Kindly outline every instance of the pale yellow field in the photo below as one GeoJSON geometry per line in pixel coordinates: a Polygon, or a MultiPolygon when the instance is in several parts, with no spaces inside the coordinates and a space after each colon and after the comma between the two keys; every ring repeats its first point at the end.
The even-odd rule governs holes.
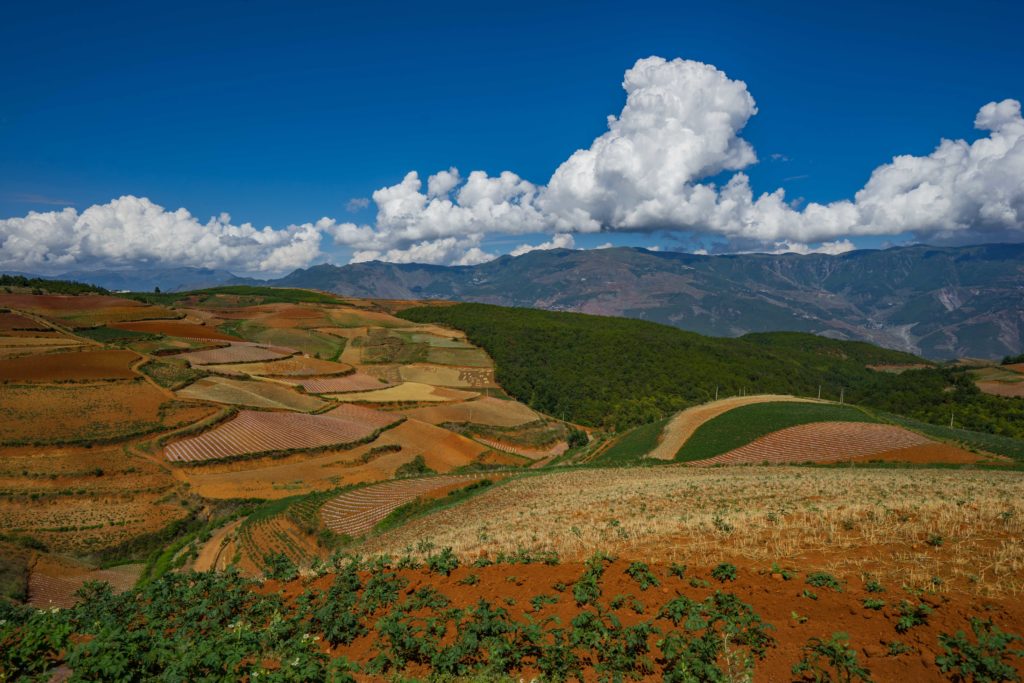
{"type": "Polygon", "coordinates": [[[441,388],[426,384],[411,382],[405,382],[396,386],[383,389],[363,392],[354,392],[329,395],[332,399],[348,402],[354,401],[379,403],[392,402],[440,402],[465,400],[476,397],[478,393],[451,389],[441,388]]]}
{"type": "Polygon", "coordinates": [[[539,415],[528,407],[516,401],[502,400],[489,397],[483,397],[476,400],[410,409],[401,411],[405,415],[433,424],[452,422],[458,423],[465,422],[504,427],[513,427],[540,419],[539,415]]]}
{"type": "Polygon", "coordinates": [[[634,469],[596,469],[523,477],[457,507],[412,522],[365,544],[361,551],[399,553],[427,538],[439,547],[450,546],[463,558],[525,548],[554,548],[565,559],[581,559],[600,549],[651,561],[677,561],[705,567],[725,561],[765,570],[774,562],[801,572],[825,570],[846,578],[872,573],[888,581],[939,590],[958,590],[989,594],[1021,594],[1024,587],[1024,474],[1015,472],[768,468],[755,467],[697,470],[680,466],[634,469]]]}
{"type": "Polygon", "coordinates": [[[403,381],[417,382],[449,387],[462,387],[471,388],[496,387],[493,370],[489,368],[465,368],[418,363],[401,366],[398,371],[403,381]]]}

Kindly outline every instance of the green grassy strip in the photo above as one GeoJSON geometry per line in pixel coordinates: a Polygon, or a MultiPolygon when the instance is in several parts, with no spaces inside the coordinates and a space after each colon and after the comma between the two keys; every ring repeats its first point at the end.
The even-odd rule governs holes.
{"type": "Polygon", "coordinates": [[[769,402],[739,407],[729,411],[701,425],[686,442],[676,455],[676,461],[692,461],[710,458],[743,446],[764,435],[786,428],[809,423],[834,421],[849,422],[879,422],[876,418],[857,407],[846,405],[782,402],[769,402]]]}
{"type": "Polygon", "coordinates": [[[93,328],[81,328],[75,330],[75,334],[101,343],[130,342],[145,340],[157,339],[157,336],[147,333],[101,326],[93,328]]]}
{"type": "Polygon", "coordinates": [[[663,430],[671,418],[666,418],[661,420],[637,427],[628,432],[614,444],[594,459],[591,464],[598,466],[620,466],[638,463],[647,453],[654,449],[663,430]]]}

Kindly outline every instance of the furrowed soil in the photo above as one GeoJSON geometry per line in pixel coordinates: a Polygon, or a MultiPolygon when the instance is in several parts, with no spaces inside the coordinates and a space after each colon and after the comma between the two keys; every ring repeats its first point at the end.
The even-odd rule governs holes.
{"type": "Polygon", "coordinates": [[[210,326],[185,321],[173,320],[152,320],[123,323],[115,323],[110,326],[119,329],[152,334],[157,334],[190,339],[202,339],[232,341],[238,341],[238,338],[224,333],[210,326]]]}
{"type": "Polygon", "coordinates": [[[751,396],[728,398],[696,406],[680,412],[673,417],[666,426],[658,444],[646,457],[654,459],[669,461],[674,459],[684,444],[702,424],[737,407],[759,403],[792,401],[797,402],[806,402],[810,400],[790,396],[770,395],[755,395],[751,396]]]}
{"type": "MultiPolygon", "coordinates": [[[[818,599],[812,600],[800,595],[808,587],[802,574],[788,581],[764,571],[740,568],[735,581],[720,582],[711,575],[712,565],[688,567],[682,577],[672,575],[667,564],[655,563],[648,568],[659,585],[642,590],[636,580],[626,574],[631,562],[623,558],[606,564],[600,580],[598,603],[627,627],[648,622],[660,631],[645,638],[651,667],[646,675],[639,667],[630,678],[661,681],[665,665],[658,641],[670,632],[687,633],[686,627],[662,614],[661,609],[680,595],[700,603],[718,592],[728,593],[749,606],[770,628],[771,641],[762,659],[753,659],[753,681],[793,681],[792,667],[802,658],[801,648],[813,637],[825,639],[835,632],[847,633],[850,647],[875,681],[946,681],[935,664],[935,656],[942,653],[937,636],[967,629],[970,616],[989,618],[1005,630],[1019,633],[1024,622],[1024,605],[1017,599],[987,599],[981,602],[965,594],[913,594],[896,585],[885,585],[885,593],[869,593],[860,579],[849,582],[840,593],[830,589],[813,589],[818,599]],[[897,631],[898,607],[902,599],[931,608],[927,621],[904,632],[897,631]],[[877,611],[864,607],[864,600],[881,598],[886,605],[877,611]],[[889,654],[893,641],[905,645],[905,653],[889,654]]],[[[544,629],[560,626],[570,632],[578,615],[595,609],[577,605],[572,590],[587,568],[579,563],[550,565],[538,564],[499,564],[483,567],[458,567],[448,577],[421,569],[396,570],[396,577],[403,586],[400,601],[431,588],[449,603],[443,607],[412,610],[418,622],[452,608],[471,609],[483,602],[503,610],[514,623],[557,621],[544,629]],[[540,595],[550,599],[536,605],[531,602],[540,595]]],[[[370,631],[349,644],[326,650],[333,656],[344,656],[363,666],[388,647],[388,637],[374,628],[391,609],[383,608],[363,619],[370,631]]],[[[315,594],[330,590],[335,576],[328,574],[310,581],[266,582],[258,591],[269,594],[281,593],[292,606],[299,595],[309,591],[315,594]]],[[[579,645],[576,651],[582,662],[581,680],[599,680],[597,661],[608,652],[579,645]]],[[[539,672],[535,660],[527,657],[512,679],[535,680],[539,672]]],[[[430,677],[431,671],[426,665],[410,664],[401,673],[410,678],[430,677]]],[[[450,623],[440,644],[450,644],[456,635],[450,623]]],[[[357,574],[364,586],[374,575],[365,571],[357,574]]],[[[358,680],[374,680],[380,677],[357,675],[358,680]]],[[[1017,671],[1024,671],[1024,662],[1017,660],[1017,671]]]]}

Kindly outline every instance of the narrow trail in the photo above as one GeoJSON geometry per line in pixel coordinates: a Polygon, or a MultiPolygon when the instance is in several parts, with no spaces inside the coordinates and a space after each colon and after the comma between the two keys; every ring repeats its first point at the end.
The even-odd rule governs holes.
{"type": "Polygon", "coordinates": [[[695,406],[677,413],[669,422],[664,429],[657,446],[644,457],[660,460],[669,461],[675,459],[676,455],[685,443],[702,424],[732,409],[753,404],[771,402],[820,402],[816,400],[786,395],[775,395],[767,394],[727,398],[695,406]]]}
{"type": "Polygon", "coordinates": [[[193,564],[193,569],[197,571],[222,570],[226,568],[227,562],[222,560],[223,552],[226,546],[225,542],[244,520],[239,519],[222,526],[213,533],[210,538],[201,548],[196,559],[193,564]]]}

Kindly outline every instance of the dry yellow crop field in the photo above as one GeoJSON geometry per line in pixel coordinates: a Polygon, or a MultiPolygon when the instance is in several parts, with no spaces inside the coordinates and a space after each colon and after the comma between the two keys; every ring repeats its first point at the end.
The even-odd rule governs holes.
{"type": "Polygon", "coordinates": [[[824,570],[849,579],[868,574],[893,582],[943,591],[964,591],[986,595],[1020,594],[1024,589],[1024,475],[1020,473],[955,470],[819,469],[779,467],[738,467],[703,470],[681,467],[633,469],[591,469],[524,477],[499,487],[462,505],[421,519],[365,543],[361,551],[401,554],[426,539],[441,547],[450,546],[464,559],[527,548],[555,549],[565,560],[586,558],[598,549],[650,561],[674,561],[707,567],[725,561],[765,572],[774,564],[801,572],[824,570]]]}

